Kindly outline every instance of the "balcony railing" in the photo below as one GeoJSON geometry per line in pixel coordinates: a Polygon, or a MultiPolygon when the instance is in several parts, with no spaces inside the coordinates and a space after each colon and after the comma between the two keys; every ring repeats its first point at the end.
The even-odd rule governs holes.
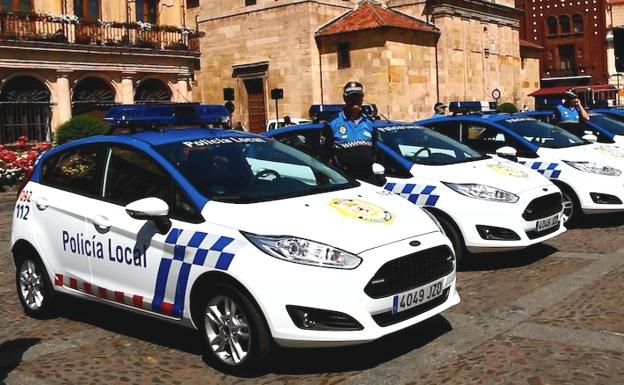
{"type": "Polygon", "coordinates": [[[23,14],[4,12],[0,12],[0,40],[31,41],[72,44],[127,47],[178,50],[198,52],[201,33],[187,28],[171,26],[154,25],[146,23],[128,23],[81,20],[74,16],[58,16],[38,14],[23,14]]]}
{"type": "Polygon", "coordinates": [[[556,69],[547,69],[542,77],[546,78],[557,77],[567,77],[586,76],[590,76],[586,72],[586,67],[572,67],[574,68],[556,69]]]}

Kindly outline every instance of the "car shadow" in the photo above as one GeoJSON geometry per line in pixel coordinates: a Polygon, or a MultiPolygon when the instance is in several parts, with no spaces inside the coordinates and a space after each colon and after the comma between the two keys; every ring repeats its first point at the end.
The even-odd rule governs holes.
{"type": "Polygon", "coordinates": [[[580,219],[579,223],[578,223],[568,229],[580,229],[603,228],[613,228],[617,227],[624,226],[624,213],[610,213],[608,214],[601,214],[587,215],[580,219]]]}
{"type": "MultiPolygon", "coordinates": [[[[290,374],[299,374],[338,373],[365,370],[396,358],[424,346],[452,330],[451,324],[442,315],[437,315],[416,325],[369,343],[355,346],[311,349],[297,349],[277,347],[268,365],[260,372],[250,373],[249,377],[258,377],[272,373],[285,375],[290,374]]],[[[199,356],[206,361],[203,343],[195,330],[112,307],[72,297],[63,296],[57,313],[59,317],[88,324],[114,333],[199,356]],[[75,311],[81,309],[80,313],[75,311]]]]}
{"type": "Polygon", "coordinates": [[[17,338],[19,339],[10,340],[0,344],[0,384],[4,384],[4,381],[12,370],[18,367],[22,360],[23,355],[27,350],[41,341],[41,338],[17,338]]]}
{"type": "Polygon", "coordinates": [[[522,267],[530,265],[539,261],[559,251],[558,249],[550,245],[540,243],[521,250],[505,252],[485,253],[466,255],[459,264],[458,269],[459,272],[468,272],[487,271],[522,267]]]}
{"type": "Polygon", "coordinates": [[[278,349],[273,358],[272,366],[268,371],[275,374],[292,375],[350,372],[367,370],[421,348],[452,330],[452,326],[447,319],[439,314],[418,324],[369,343],[346,347],[307,349],[278,349]]]}

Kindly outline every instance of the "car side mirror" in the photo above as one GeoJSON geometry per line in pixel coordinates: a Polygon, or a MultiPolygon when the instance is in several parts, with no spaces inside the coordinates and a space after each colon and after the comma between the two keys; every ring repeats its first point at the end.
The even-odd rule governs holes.
{"type": "Polygon", "coordinates": [[[384,166],[378,163],[373,163],[372,166],[372,170],[374,175],[383,175],[385,174],[385,170],[384,166]]]}
{"type": "Polygon", "coordinates": [[[496,150],[496,154],[500,157],[506,159],[516,162],[518,161],[517,156],[517,150],[514,148],[509,146],[505,146],[500,148],[496,150]]]}
{"type": "Polygon", "coordinates": [[[134,219],[141,220],[152,220],[156,225],[160,233],[164,235],[170,230],[172,224],[168,216],[169,210],[168,204],[159,198],[151,197],[142,199],[129,203],[125,208],[128,215],[134,219]]]}
{"type": "Polygon", "coordinates": [[[588,135],[585,135],[581,138],[592,143],[598,142],[597,141],[598,139],[596,135],[590,134],[586,134],[588,135]]]}

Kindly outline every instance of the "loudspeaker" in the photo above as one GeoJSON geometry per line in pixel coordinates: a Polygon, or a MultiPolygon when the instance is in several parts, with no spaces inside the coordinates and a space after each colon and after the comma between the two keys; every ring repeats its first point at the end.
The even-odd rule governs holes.
{"type": "Polygon", "coordinates": [[[232,88],[223,88],[223,99],[226,101],[233,101],[235,100],[234,95],[234,89],[232,88]]]}
{"type": "Polygon", "coordinates": [[[276,88],[271,90],[271,99],[275,100],[282,99],[283,99],[283,89],[279,88],[276,88]]]}
{"type": "Polygon", "coordinates": [[[613,41],[616,71],[619,73],[624,71],[624,28],[613,28],[613,41]]]}

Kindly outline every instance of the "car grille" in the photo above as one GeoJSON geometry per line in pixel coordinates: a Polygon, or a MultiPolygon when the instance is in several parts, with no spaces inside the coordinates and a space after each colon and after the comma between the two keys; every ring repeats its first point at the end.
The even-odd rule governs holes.
{"type": "Polygon", "coordinates": [[[440,296],[430,301],[415,307],[393,315],[391,311],[377,314],[372,316],[373,320],[381,327],[389,326],[403,321],[421,314],[434,308],[444,303],[448,298],[450,292],[450,288],[446,288],[440,296]]]}
{"type": "Polygon", "coordinates": [[[372,298],[382,298],[418,287],[434,281],[451,273],[454,267],[454,257],[452,252],[447,246],[439,246],[434,248],[422,251],[390,261],[382,266],[368,283],[364,290],[366,294],[372,298]]]}
{"type": "Polygon", "coordinates": [[[529,203],[522,216],[525,220],[530,221],[548,217],[556,214],[562,211],[562,197],[560,193],[555,193],[547,195],[535,199],[529,203]]]}

